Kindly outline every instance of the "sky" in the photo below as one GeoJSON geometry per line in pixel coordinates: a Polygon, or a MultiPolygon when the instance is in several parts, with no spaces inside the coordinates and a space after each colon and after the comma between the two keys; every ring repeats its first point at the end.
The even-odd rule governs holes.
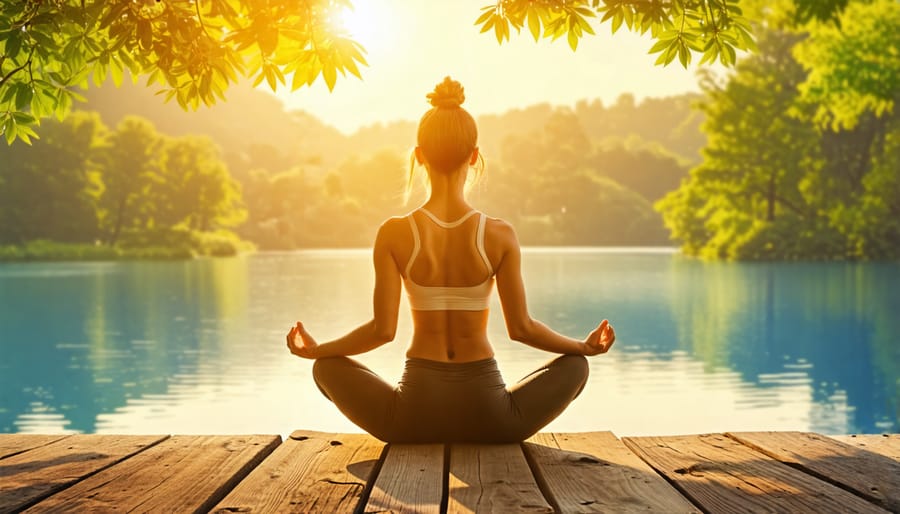
{"type": "Polygon", "coordinates": [[[595,27],[596,36],[585,36],[574,53],[562,37],[554,42],[543,39],[536,43],[526,29],[499,46],[492,32],[481,34],[473,23],[489,0],[428,1],[424,0],[354,0],[354,12],[347,17],[345,25],[366,48],[369,66],[362,68],[363,81],[351,75],[341,77],[330,94],[323,80],[291,92],[287,86],[276,93],[288,109],[301,109],[346,133],[377,122],[401,119],[417,120],[429,107],[424,96],[447,75],[461,82],[466,92],[465,107],[474,115],[498,113],[543,102],[559,105],[574,105],[576,101],[600,99],[606,105],[613,104],[621,93],[632,92],[637,99],[672,95],[698,90],[695,65],[686,70],[677,62],[664,68],[653,64],[657,56],[646,54],[653,42],[649,37],[630,33],[624,28],[612,36],[608,23],[595,27]]]}

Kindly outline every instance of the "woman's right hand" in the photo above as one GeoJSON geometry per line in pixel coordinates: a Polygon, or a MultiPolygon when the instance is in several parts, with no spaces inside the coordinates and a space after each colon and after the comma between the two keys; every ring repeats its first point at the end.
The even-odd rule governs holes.
{"type": "Polygon", "coordinates": [[[615,333],[613,328],[605,318],[587,337],[584,342],[584,355],[591,356],[608,352],[615,340],[615,333]]]}
{"type": "Polygon", "coordinates": [[[299,357],[311,359],[317,358],[318,343],[314,339],[305,329],[302,323],[298,321],[295,326],[292,327],[287,336],[287,345],[291,353],[299,357]]]}

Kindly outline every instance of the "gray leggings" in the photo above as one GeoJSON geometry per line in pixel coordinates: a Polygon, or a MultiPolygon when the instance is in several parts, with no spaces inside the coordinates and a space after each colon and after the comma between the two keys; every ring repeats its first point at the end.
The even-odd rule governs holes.
{"type": "Polygon", "coordinates": [[[588,363],[584,356],[562,355],[545,364],[507,389],[493,358],[465,363],[447,363],[415,358],[407,359],[403,377],[397,386],[391,385],[361,363],[346,357],[325,358],[314,361],[313,374],[317,386],[352,422],[382,441],[400,443],[426,443],[461,442],[486,443],[518,442],[528,438],[559,415],[582,390],[588,377],[588,363]]]}

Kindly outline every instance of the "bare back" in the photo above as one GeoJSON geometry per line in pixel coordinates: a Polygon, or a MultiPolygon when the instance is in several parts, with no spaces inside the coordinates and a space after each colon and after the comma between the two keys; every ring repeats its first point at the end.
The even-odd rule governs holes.
{"type": "MultiPolygon", "coordinates": [[[[418,231],[419,249],[415,251],[415,235],[406,220],[398,219],[394,221],[406,226],[405,232],[398,226],[391,245],[397,266],[403,278],[425,287],[468,287],[483,283],[492,277],[493,271],[498,269],[502,256],[502,250],[493,236],[495,220],[489,218],[485,220],[484,237],[484,252],[490,263],[490,269],[480,254],[476,243],[479,214],[470,217],[455,227],[441,226],[421,211],[412,213],[418,231]]],[[[417,310],[413,309],[412,314],[414,329],[412,341],[407,353],[408,357],[448,362],[469,362],[493,357],[493,351],[487,338],[486,330],[489,310],[417,310]]]]}

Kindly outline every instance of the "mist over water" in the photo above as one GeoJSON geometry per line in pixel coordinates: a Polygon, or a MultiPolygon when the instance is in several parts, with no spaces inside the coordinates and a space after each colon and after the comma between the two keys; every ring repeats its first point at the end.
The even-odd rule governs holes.
{"type": "MultiPolygon", "coordinates": [[[[563,431],[611,430],[618,435],[698,433],[731,430],[810,430],[827,434],[900,432],[900,273],[898,263],[722,263],[691,260],[666,250],[563,248],[531,248],[524,251],[523,269],[531,314],[568,336],[583,337],[604,317],[614,322],[619,340],[608,355],[591,358],[591,378],[582,395],[546,430],[563,431]]],[[[320,341],[339,336],[370,318],[373,275],[369,250],[312,250],[286,253],[263,253],[239,258],[165,262],[0,264],[0,432],[207,433],[286,433],[299,428],[328,431],[358,431],[319,393],[311,379],[311,363],[289,355],[283,337],[293,322],[300,319],[320,341]]],[[[501,371],[511,383],[553,356],[508,340],[495,293],[489,329],[501,371]]],[[[391,382],[399,379],[411,330],[408,308],[404,297],[396,341],[357,358],[391,382]]]]}

